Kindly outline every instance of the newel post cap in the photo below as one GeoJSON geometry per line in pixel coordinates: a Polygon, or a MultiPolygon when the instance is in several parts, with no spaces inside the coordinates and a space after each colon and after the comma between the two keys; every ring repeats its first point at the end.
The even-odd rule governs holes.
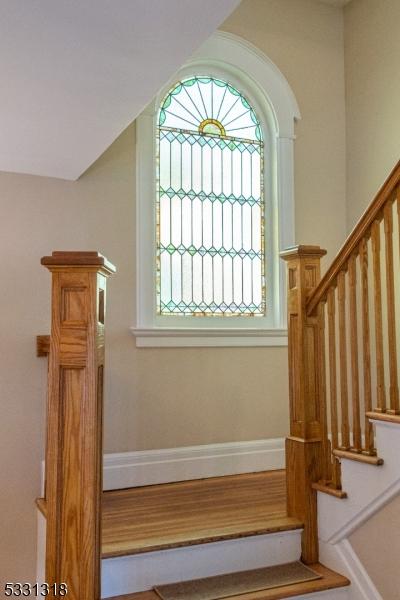
{"type": "Polygon", "coordinates": [[[327,254],[326,250],[319,247],[320,246],[306,245],[298,245],[296,246],[290,247],[280,252],[280,256],[283,260],[288,261],[297,258],[319,258],[327,254]]]}
{"type": "Polygon", "coordinates": [[[41,258],[41,264],[52,270],[54,268],[60,267],[97,268],[106,274],[110,275],[116,272],[116,267],[110,262],[103,255],[96,251],[53,251],[51,256],[46,256],[41,258]]]}

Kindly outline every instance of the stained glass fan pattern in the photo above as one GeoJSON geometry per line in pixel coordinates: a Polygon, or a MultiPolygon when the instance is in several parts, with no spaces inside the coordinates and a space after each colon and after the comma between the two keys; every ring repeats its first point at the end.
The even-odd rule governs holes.
{"type": "Polygon", "coordinates": [[[244,96],[227,82],[209,77],[194,77],[180,82],[168,93],[160,108],[158,124],[157,231],[157,296],[158,312],[163,315],[237,315],[252,316],[265,314],[264,258],[264,214],[262,182],[263,158],[263,143],[260,124],[254,111],[244,96]]]}

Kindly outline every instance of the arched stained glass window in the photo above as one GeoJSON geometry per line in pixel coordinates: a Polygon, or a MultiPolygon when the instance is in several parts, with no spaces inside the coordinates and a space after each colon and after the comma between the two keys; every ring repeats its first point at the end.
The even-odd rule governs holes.
{"type": "Polygon", "coordinates": [[[157,177],[157,307],[160,315],[252,316],[265,314],[264,250],[264,206],[262,176],[263,170],[263,143],[261,127],[255,112],[241,92],[225,81],[209,77],[191,77],[176,84],[163,101],[158,112],[157,143],[158,170],[157,177]]]}

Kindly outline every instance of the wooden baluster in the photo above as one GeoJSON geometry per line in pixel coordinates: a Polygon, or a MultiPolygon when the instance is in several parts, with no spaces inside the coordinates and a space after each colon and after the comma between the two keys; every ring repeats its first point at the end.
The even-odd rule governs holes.
{"type": "Polygon", "coordinates": [[[100,600],[100,557],[102,473],[102,429],[105,297],[106,279],[115,269],[105,258],[95,252],[53,252],[52,256],[44,257],[41,262],[52,272],[52,318],[49,362],[46,473],[47,526],[46,533],[46,581],[50,584],[67,583],[69,600],[100,600]]]}
{"type": "Polygon", "coordinates": [[[339,448],[338,427],[337,400],[337,382],[336,359],[336,337],[335,314],[335,289],[331,288],[328,293],[328,324],[329,346],[329,358],[330,380],[330,397],[331,419],[332,446],[335,450],[339,448]]]}
{"type": "MultiPolygon", "coordinates": [[[[328,336],[329,358],[330,399],[331,434],[332,436],[332,449],[339,449],[338,423],[337,398],[337,380],[336,357],[336,336],[335,313],[335,288],[331,287],[329,291],[327,299],[328,309],[328,336]]],[[[341,483],[340,462],[335,458],[333,458],[332,473],[332,480],[333,484],[337,489],[341,489],[341,483]]]]}
{"type": "Polygon", "coordinates": [[[357,281],[356,270],[356,256],[352,255],[349,261],[349,287],[350,331],[351,370],[352,390],[352,408],[353,418],[352,422],[353,428],[353,449],[359,453],[362,449],[362,441],[360,419],[359,377],[358,352],[358,337],[357,314],[357,302],[356,285],[357,281]]]}
{"type": "Polygon", "coordinates": [[[373,224],[371,230],[372,249],[373,257],[374,289],[375,334],[376,356],[377,397],[377,403],[376,412],[386,412],[386,406],[385,382],[384,365],[383,335],[382,314],[382,302],[381,279],[380,248],[380,223],[377,219],[373,224]]]}
{"type": "Polygon", "coordinates": [[[388,346],[389,370],[390,386],[389,390],[390,396],[390,408],[387,412],[391,414],[400,414],[397,363],[396,328],[395,303],[395,292],[394,275],[393,252],[393,213],[392,202],[388,201],[384,208],[385,251],[386,261],[386,278],[387,300],[388,338],[388,346]]]}
{"type": "MultiPolygon", "coordinates": [[[[369,314],[369,299],[368,276],[368,252],[367,241],[365,238],[361,241],[359,248],[361,277],[362,299],[362,326],[363,348],[363,370],[364,392],[364,404],[366,413],[372,410],[371,375],[370,335],[369,314]]],[[[367,454],[375,454],[374,446],[373,429],[370,421],[366,416],[365,421],[365,450],[367,454]]]]}
{"type": "Polygon", "coordinates": [[[312,484],[319,481],[324,475],[325,448],[323,414],[321,380],[319,373],[320,366],[317,361],[321,354],[321,312],[318,307],[317,313],[307,316],[305,308],[307,298],[320,281],[320,259],[326,252],[318,247],[310,246],[299,246],[285,251],[280,255],[288,262],[288,317],[289,363],[290,423],[290,435],[286,441],[287,494],[288,506],[288,514],[301,519],[304,524],[302,539],[302,559],[308,564],[318,561],[317,505],[316,492],[312,488],[312,484]]]}
{"type": "Polygon", "coordinates": [[[326,302],[322,301],[319,306],[319,316],[318,320],[319,334],[317,363],[319,366],[319,383],[321,410],[321,423],[323,443],[324,465],[323,480],[327,482],[331,481],[332,477],[332,461],[331,444],[328,435],[328,415],[326,385],[326,363],[325,340],[325,308],[326,302]]]}
{"type": "Polygon", "coordinates": [[[349,413],[348,400],[347,361],[347,350],[346,327],[346,303],[345,274],[342,270],[338,276],[338,296],[339,318],[339,345],[340,367],[340,379],[341,401],[341,449],[348,450],[350,446],[349,413]]]}

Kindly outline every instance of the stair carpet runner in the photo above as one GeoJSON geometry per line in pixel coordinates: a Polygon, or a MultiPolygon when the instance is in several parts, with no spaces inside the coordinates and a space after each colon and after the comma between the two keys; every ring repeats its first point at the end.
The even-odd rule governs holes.
{"type": "Polygon", "coordinates": [[[156,586],[154,590],[162,600],[217,600],[240,594],[265,590],[298,583],[320,579],[321,575],[304,565],[300,561],[253,570],[239,572],[172,584],[161,586],[156,586]]]}

